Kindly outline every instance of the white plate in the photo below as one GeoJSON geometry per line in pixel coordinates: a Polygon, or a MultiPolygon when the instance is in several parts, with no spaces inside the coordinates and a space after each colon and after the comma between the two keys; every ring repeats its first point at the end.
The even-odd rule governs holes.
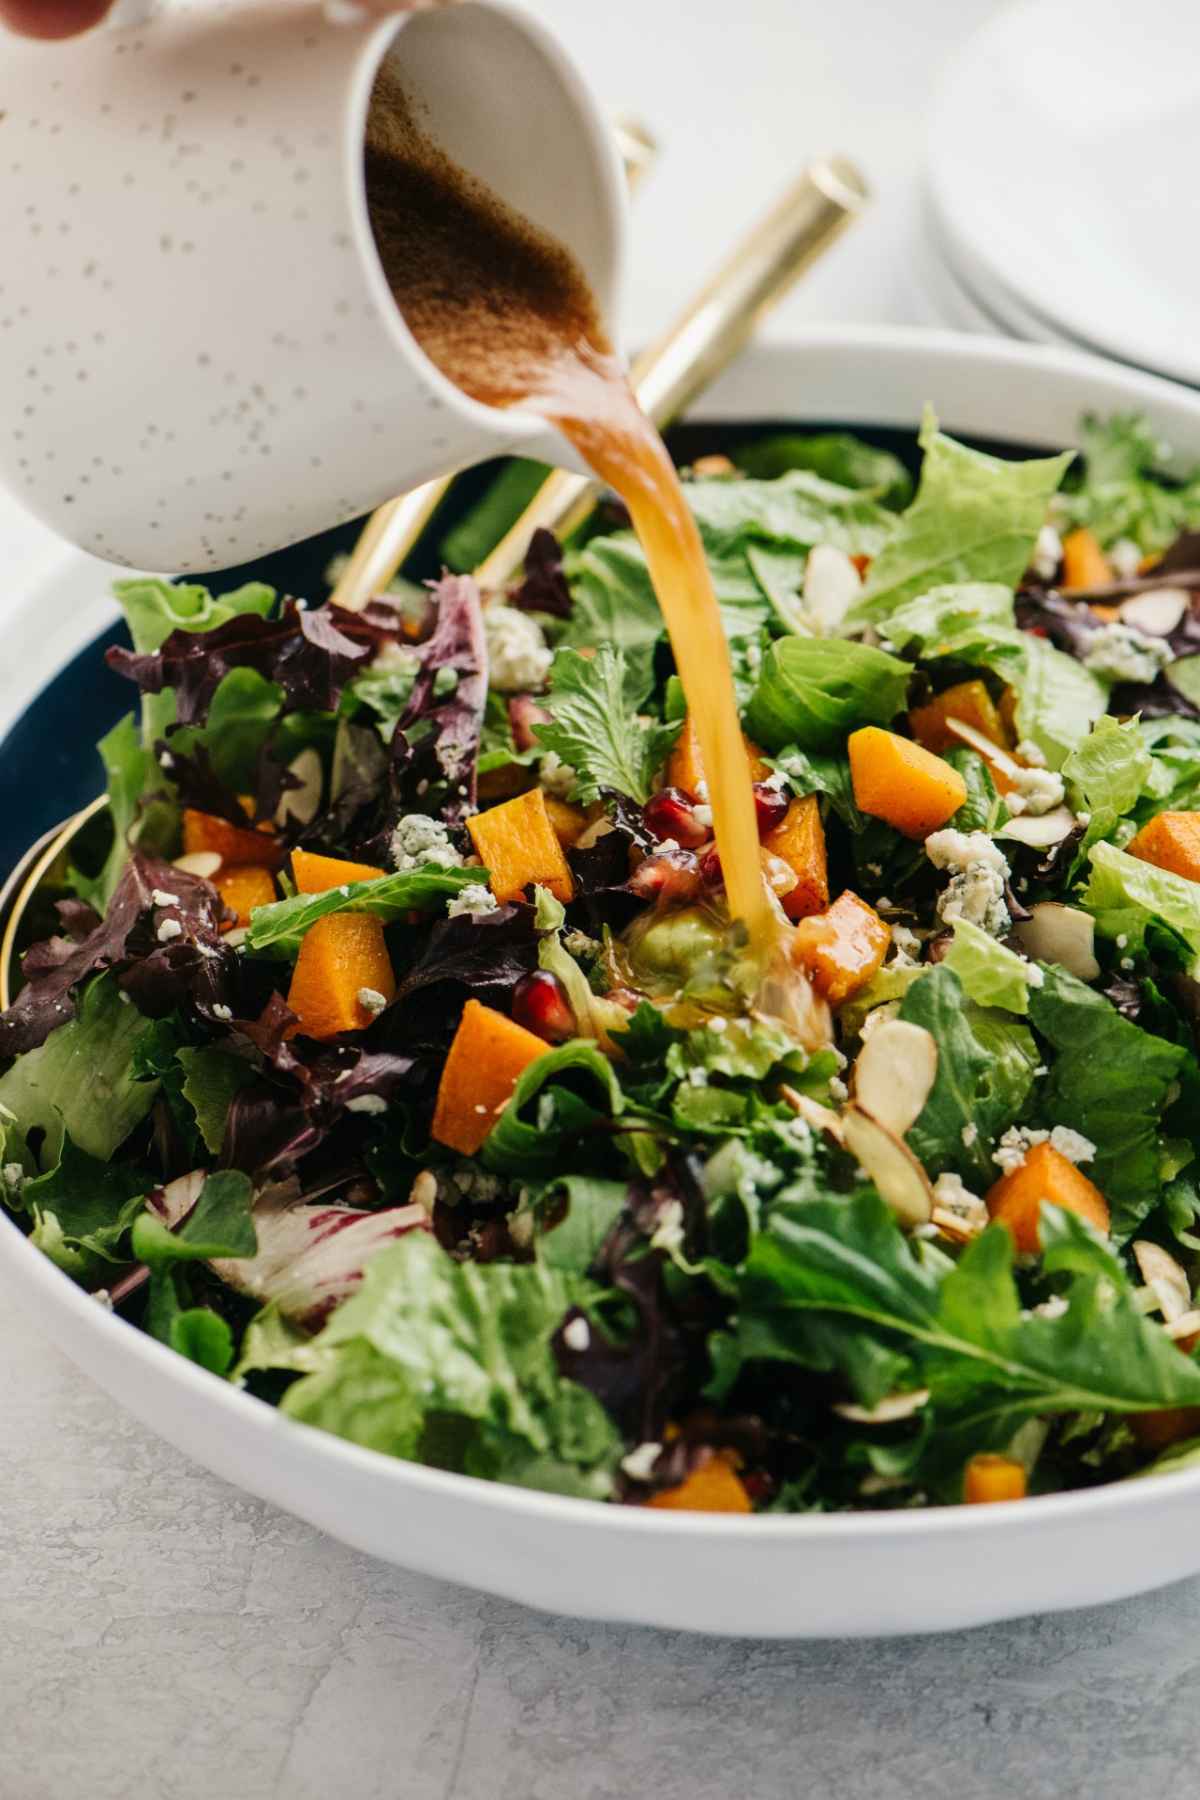
{"type": "Polygon", "coordinates": [[[1000,299],[986,299],[992,287],[1015,295],[1023,308],[1068,338],[1136,364],[1200,384],[1200,242],[1194,230],[1196,165],[1200,157],[1200,10],[1179,0],[1090,0],[1024,0],[983,29],[949,67],[931,120],[928,174],[932,199],[962,268],[991,311],[1006,311],[1000,299]]]}
{"type": "MultiPolygon", "coordinates": [[[[1003,1506],[939,1509],[899,1514],[755,1519],[673,1514],[613,1507],[500,1487],[386,1458],[289,1421],[102,1310],[4,1220],[0,1225],[0,1285],[98,1383],[171,1442],[231,1482],[384,1559],[558,1612],[711,1632],[784,1637],[855,1636],[937,1630],[1115,1599],[1200,1571],[1200,1470],[1003,1506]]],[[[945,332],[866,327],[818,329],[748,354],[703,402],[703,417],[914,426],[929,399],[950,430],[1039,447],[1070,444],[1082,412],[1140,409],[1184,453],[1200,457],[1200,396],[1075,353],[945,332]]],[[[24,616],[45,618],[44,596],[30,593],[24,616]]],[[[95,621],[80,622],[71,648],[79,648],[95,621]]],[[[79,591],[88,592],[95,572],[85,567],[79,591]]]]}

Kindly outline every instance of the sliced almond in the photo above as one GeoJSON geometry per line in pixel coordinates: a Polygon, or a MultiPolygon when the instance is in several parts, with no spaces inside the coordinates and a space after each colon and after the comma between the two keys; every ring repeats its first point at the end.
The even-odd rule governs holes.
{"type": "Polygon", "coordinates": [[[1144,1280],[1154,1295],[1164,1319],[1170,1323],[1182,1318],[1191,1310],[1191,1290],[1186,1274],[1174,1257],[1153,1242],[1142,1240],[1133,1242],[1132,1251],[1144,1280]]]}
{"type": "Polygon", "coordinates": [[[1166,1335],[1183,1347],[1189,1348],[1200,1336],[1200,1310],[1187,1312],[1177,1318],[1165,1322],[1164,1327],[1166,1335]]]}
{"type": "Polygon", "coordinates": [[[930,1390],[925,1388],[887,1396],[873,1408],[867,1408],[851,1403],[835,1403],[832,1410],[841,1417],[851,1421],[867,1425],[884,1425],[901,1421],[912,1416],[926,1404],[930,1396],[930,1390]]]}
{"type": "Polygon", "coordinates": [[[856,1159],[876,1186],[881,1197],[905,1226],[914,1226],[929,1223],[933,1208],[932,1190],[922,1165],[904,1142],[854,1102],[844,1109],[841,1122],[845,1147],[856,1159]]]}
{"type": "Polygon", "coordinates": [[[1144,633],[1155,636],[1166,636],[1176,629],[1190,606],[1190,596],[1187,590],[1180,588],[1162,587],[1137,594],[1122,601],[1117,610],[1122,622],[1144,633]]]}
{"type": "Polygon", "coordinates": [[[288,766],[288,773],[298,781],[299,786],[288,788],[281,797],[275,813],[275,824],[282,826],[289,821],[302,826],[310,824],[320,809],[323,787],[323,770],[320,757],[315,749],[308,747],[298,753],[288,766]]]}
{"type": "Polygon", "coordinates": [[[614,830],[614,826],[607,817],[601,816],[585,829],[576,841],[575,848],[581,850],[590,849],[602,838],[614,830]]]}
{"type": "Polygon", "coordinates": [[[223,934],[223,942],[233,948],[240,948],[248,939],[248,928],[243,926],[236,926],[223,934]]]}
{"type": "Polygon", "coordinates": [[[1013,931],[1025,954],[1033,960],[1058,964],[1081,981],[1093,981],[1100,973],[1100,966],[1094,954],[1095,926],[1093,918],[1084,911],[1055,902],[1041,902],[1032,907],[1030,919],[1017,923],[1013,931]]]}
{"type": "Polygon", "coordinates": [[[849,608],[861,591],[862,582],[857,567],[846,552],[830,544],[818,544],[811,549],[805,566],[803,585],[803,604],[805,612],[821,632],[828,634],[836,632],[849,608]]]}
{"type": "Polygon", "coordinates": [[[853,1088],[855,1099],[872,1118],[902,1138],[922,1112],[936,1079],[938,1064],[938,1045],[927,1029],[900,1019],[886,1020],[873,1030],[854,1063],[853,1088]]]}
{"type": "Polygon", "coordinates": [[[1051,848],[1065,840],[1076,827],[1077,818],[1070,808],[1064,805],[1043,814],[1022,814],[1012,818],[996,833],[997,837],[1022,843],[1032,848],[1042,850],[1051,848]]]}
{"type": "Polygon", "coordinates": [[[218,873],[222,865],[222,858],[218,853],[210,851],[200,851],[186,854],[174,860],[172,866],[182,872],[188,873],[202,879],[209,880],[218,873]]]}
{"type": "Polygon", "coordinates": [[[812,1129],[827,1134],[840,1145],[843,1140],[842,1119],[838,1113],[807,1096],[784,1084],[779,1090],[781,1099],[812,1129]]]}
{"type": "Polygon", "coordinates": [[[1010,755],[987,736],[965,722],[953,717],[947,717],[945,723],[947,728],[978,753],[989,765],[1014,782],[1019,781],[1021,766],[1010,755]]]}
{"type": "Polygon", "coordinates": [[[870,1037],[888,1021],[898,1017],[900,1010],[900,1001],[888,1001],[874,1008],[868,1013],[860,1028],[859,1036],[862,1043],[866,1044],[870,1037]]]}
{"type": "Polygon", "coordinates": [[[932,1213],[931,1221],[941,1235],[954,1244],[965,1245],[978,1236],[983,1226],[945,1207],[935,1206],[932,1213]]]}

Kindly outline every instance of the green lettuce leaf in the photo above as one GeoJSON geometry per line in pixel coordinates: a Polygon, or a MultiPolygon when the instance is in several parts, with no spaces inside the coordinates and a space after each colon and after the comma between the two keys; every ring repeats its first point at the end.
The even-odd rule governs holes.
{"type": "Polygon", "coordinates": [[[862,597],[852,613],[857,623],[884,622],[899,605],[950,583],[986,582],[1014,588],[1028,564],[1049,503],[1072,457],[1071,451],[1049,458],[1011,462],[971,449],[938,432],[932,414],[927,414],[920,435],[925,454],[917,496],[872,563],[862,597]]]}
{"type": "Polygon", "coordinates": [[[121,994],[111,976],[93,980],[79,996],[77,1016],[53,1031],[42,1045],[19,1056],[0,1080],[0,1106],[13,1116],[26,1136],[35,1128],[45,1134],[41,1155],[43,1166],[57,1162],[66,1136],[84,1153],[105,1163],[154,1104],[158,1083],[140,1080],[133,1066],[137,1045],[152,1026],[121,994]]]}
{"type": "Polygon", "coordinates": [[[652,779],[664,762],[679,732],[679,724],[644,723],[628,708],[625,661],[622,653],[605,644],[589,659],[570,649],[559,650],[552,667],[550,693],[546,703],[553,721],[533,727],[541,750],[552,752],[577,772],[574,798],[586,805],[598,799],[605,788],[623,793],[643,805],[650,795],[652,779]]]}
{"type": "Polygon", "coordinates": [[[973,582],[938,586],[889,612],[886,623],[886,636],[892,647],[900,651],[912,643],[935,644],[942,639],[994,625],[1012,626],[1016,623],[1012,589],[996,583],[973,582]]]}
{"type": "Polygon", "coordinates": [[[99,742],[97,748],[105,769],[108,799],[113,828],[113,841],[102,868],[96,876],[88,877],[74,870],[73,884],[78,895],[103,915],[128,857],[128,835],[137,818],[143,792],[157,769],[151,754],[143,749],[140,731],[133,713],[124,716],[99,742]]]}
{"type": "Polygon", "coordinates": [[[1098,935],[1111,940],[1124,938],[1123,950],[1139,950],[1144,946],[1146,927],[1157,922],[1170,928],[1186,945],[1193,959],[1188,972],[1193,978],[1200,977],[1200,884],[1131,856],[1108,842],[1095,844],[1089,852],[1091,872],[1081,899],[1095,917],[1098,935]]]}
{"type": "Polygon", "coordinates": [[[519,1077],[512,1097],[484,1144],[480,1157],[486,1166],[499,1172],[547,1178],[563,1171],[582,1155],[595,1164],[602,1156],[607,1123],[624,1113],[626,1101],[611,1060],[592,1041],[576,1040],[537,1058],[519,1077]]]}
{"type": "Polygon", "coordinates": [[[245,1174],[232,1170],[219,1170],[208,1174],[193,1210],[176,1230],[171,1230],[154,1213],[142,1212],[133,1226],[133,1254],[157,1272],[177,1262],[252,1257],[257,1251],[257,1235],[251,1214],[254,1198],[253,1186],[245,1174]]]}
{"type": "Polygon", "coordinates": [[[298,894],[253,910],[246,942],[250,950],[283,958],[295,957],[306,932],[319,919],[338,912],[367,913],[391,923],[412,911],[435,912],[466,885],[487,882],[487,872],[478,868],[445,868],[431,864],[420,868],[348,884],[316,894],[298,894]]]}
{"type": "Polygon", "coordinates": [[[337,1309],[311,1348],[321,1367],[288,1389],[281,1407],[289,1416],[397,1456],[425,1455],[486,1476],[606,1499],[621,1446],[616,1430],[596,1399],[559,1375],[550,1342],[569,1307],[588,1297],[585,1284],[544,1262],[522,1265],[457,1263],[426,1233],[412,1232],[370,1260],[360,1290],[337,1309]],[[437,1431],[439,1420],[458,1429],[437,1431]]]}
{"type": "Polygon", "coordinates": [[[779,433],[738,448],[734,460],[746,475],[761,479],[773,479],[795,470],[805,470],[841,487],[867,491],[892,511],[906,506],[913,493],[913,479],[898,457],[874,446],[850,433],[833,433],[779,433]]]}
{"type": "Polygon", "coordinates": [[[1160,1121],[1175,1081],[1187,1057],[1186,1049],[1154,1036],[1122,1017],[1106,998],[1057,967],[1044,965],[1044,984],[1030,994],[1030,1016],[1035,1029],[1057,1052],[1040,1092],[1041,1110],[1047,1124],[1068,1126],[1094,1142],[1097,1154],[1085,1171],[1103,1193],[1111,1208],[1113,1235],[1126,1239],[1155,1205],[1161,1192],[1160,1121]]]}
{"type": "Polygon", "coordinates": [[[982,1008],[970,1002],[956,973],[943,962],[913,983],[901,1001],[900,1018],[931,1031],[939,1051],[937,1077],[923,1111],[906,1136],[908,1143],[933,1177],[949,1169],[976,1186],[990,1186],[997,1174],[990,1155],[994,1141],[1018,1118],[1031,1089],[1039,1059],[1032,1033],[1003,1012],[982,1008]]]}
{"type": "Polygon", "coordinates": [[[175,1054],[183,1072],[182,1097],[193,1109],[197,1128],[207,1150],[214,1155],[219,1154],[223,1143],[229,1108],[236,1093],[255,1078],[253,1068],[245,1059],[210,1046],[196,1048],[183,1046],[175,1054]]]}
{"type": "Polygon", "coordinates": [[[1091,815],[1072,870],[1072,878],[1081,868],[1092,845],[1108,837],[1122,818],[1133,811],[1152,773],[1155,763],[1136,720],[1119,722],[1107,714],[1097,720],[1091,732],[1065,760],[1061,771],[1068,785],[1071,806],[1078,812],[1091,815]]]}
{"type": "Polygon", "coordinates": [[[1094,721],[1106,711],[1108,700],[1107,684],[1046,639],[1012,626],[988,625],[967,628],[926,648],[926,658],[943,657],[989,669],[1014,689],[1016,696],[1016,720],[1019,736],[1037,743],[1051,768],[1059,769],[1068,754],[1084,742],[1094,721]]]}
{"type": "Polygon", "coordinates": [[[953,941],[942,962],[957,976],[969,998],[984,1007],[998,1007],[1016,1014],[1028,1013],[1029,988],[1040,984],[1040,970],[967,919],[953,921],[953,941]]]}
{"type": "Polygon", "coordinates": [[[623,1181],[571,1174],[547,1186],[538,1198],[536,1209],[540,1217],[549,1219],[537,1238],[538,1257],[547,1267],[582,1276],[588,1272],[611,1229],[625,1208],[629,1195],[628,1184],[623,1181]]]}
{"type": "Polygon", "coordinates": [[[864,643],[788,636],[773,644],[763,659],[758,682],[746,712],[747,731],[766,749],[776,751],[793,744],[806,751],[830,750],[842,744],[848,731],[865,724],[888,725],[905,706],[912,665],[864,643]]]}
{"type": "MultiPolygon", "coordinates": [[[[112,590],[125,615],[135,651],[142,653],[157,652],[174,629],[207,632],[243,613],[252,612],[267,617],[276,599],[275,590],[253,581],[217,599],[201,584],[175,583],[155,577],[134,577],[115,582],[112,590]]],[[[158,695],[143,695],[142,710],[143,741],[151,748],[175,719],[174,691],[168,688],[158,695]]]]}
{"type": "Polygon", "coordinates": [[[1065,514],[1072,524],[1091,528],[1105,548],[1122,539],[1132,539],[1146,554],[1165,550],[1180,532],[1193,526],[1200,515],[1200,467],[1176,467],[1157,430],[1140,414],[1124,414],[1102,419],[1090,415],[1083,420],[1080,433],[1083,463],[1080,479],[1063,495],[1065,514]]]}

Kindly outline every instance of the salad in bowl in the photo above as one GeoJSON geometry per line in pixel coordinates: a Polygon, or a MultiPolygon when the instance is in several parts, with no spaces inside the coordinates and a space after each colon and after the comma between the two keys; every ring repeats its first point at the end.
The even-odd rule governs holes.
{"type": "Polygon", "coordinates": [[[722,602],[755,791],[763,871],[826,1029],[799,1035],[762,1004],[757,969],[725,909],[705,772],[637,542],[611,502],[567,547],[541,535],[512,591],[487,596],[464,574],[388,592],[354,615],[252,584],[225,594],[145,578],[118,583],[132,644],[108,654],[137,704],[100,744],[108,776],[107,830],[67,834],[52,933],[27,949],[0,1031],[3,1204],[41,1252],[121,1317],[292,1418],[385,1454],[520,1486],[651,1509],[783,1514],[987,1501],[1092,1486],[1200,1458],[1200,1160],[1200,534],[1200,475],[1178,469],[1135,417],[1086,423],[1082,454],[1000,459],[924,426],[918,482],[890,452],[841,433],[765,433],[693,464],[687,486],[722,602]]]}

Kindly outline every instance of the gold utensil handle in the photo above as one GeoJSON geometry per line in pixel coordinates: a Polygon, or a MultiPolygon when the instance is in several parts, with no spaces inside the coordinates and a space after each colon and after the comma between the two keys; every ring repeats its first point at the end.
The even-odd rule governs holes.
{"type": "MultiPolygon", "coordinates": [[[[750,338],[763,315],[786,294],[802,273],[826,250],[865,206],[870,194],[861,172],[846,158],[832,157],[814,162],[740,244],[670,330],[632,363],[631,375],[641,406],[661,428],[680,414],[734,358],[750,338]]],[[[499,587],[520,568],[534,532],[543,527],[565,537],[588,517],[600,488],[587,477],[557,471],[550,475],[520,518],[475,572],[482,586],[499,587]]]]}
{"type": "MultiPolygon", "coordinates": [[[[360,611],[373,595],[385,590],[416,544],[456,477],[449,475],[431,481],[377,508],[370,516],[331,594],[331,603],[351,611],[360,611]]],[[[637,190],[657,159],[659,145],[647,126],[632,116],[619,115],[614,122],[614,134],[632,196],[637,190]]]]}

